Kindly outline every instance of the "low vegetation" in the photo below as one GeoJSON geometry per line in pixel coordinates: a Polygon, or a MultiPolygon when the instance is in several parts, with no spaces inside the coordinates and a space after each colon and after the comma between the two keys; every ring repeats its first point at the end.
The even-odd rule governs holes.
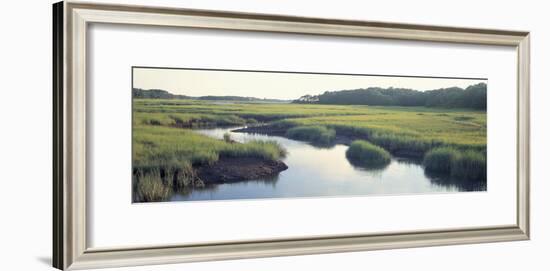
{"type": "MultiPolygon", "coordinates": [[[[134,197],[139,201],[156,201],[168,197],[173,191],[205,185],[197,176],[195,170],[202,165],[211,165],[223,157],[256,157],[260,159],[280,160],[286,153],[283,147],[272,141],[253,141],[245,144],[237,143],[228,135],[219,140],[195,133],[192,128],[248,125],[276,127],[281,135],[319,145],[326,145],[336,142],[350,142],[348,157],[365,161],[371,164],[389,162],[389,153],[399,156],[412,156],[423,158],[426,170],[464,179],[486,179],[486,112],[479,110],[452,108],[351,105],[246,102],[239,101],[222,102],[180,98],[176,99],[149,99],[135,98],[133,114],[133,149],[134,197]]],[[[157,93],[160,97],[166,93],[157,93]]]]}
{"type": "Polygon", "coordinates": [[[202,128],[206,127],[229,126],[243,125],[245,124],[255,122],[251,120],[247,120],[237,116],[231,115],[198,114],[172,113],[146,113],[136,112],[134,118],[134,125],[148,125],[169,126],[181,128],[202,128]]]}
{"type": "Polygon", "coordinates": [[[134,170],[148,171],[154,169],[180,168],[185,163],[193,165],[202,164],[210,164],[217,161],[220,156],[240,156],[255,157],[274,160],[279,159],[284,156],[285,152],[283,148],[277,143],[272,141],[253,141],[242,144],[234,144],[200,135],[195,133],[190,130],[165,127],[138,126],[134,127],[133,148],[133,154],[134,170]]]}
{"type": "Polygon", "coordinates": [[[481,180],[486,180],[486,157],[482,153],[470,150],[461,153],[453,162],[451,169],[451,176],[456,177],[460,179],[481,180]]]}
{"type": "Polygon", "coordinates": [[[371,167],[377,167],[385,165],[389,163],[391,159],[390,155],[387,151],[380,147],[363,140],[354,140],[350,145],[346,153],[347,158],[368,168],[371,167]]]}
{"type": "Polygon", "coordinates": [[[197,179],[195,170],[197,166],[214,164],[221,157],[252,157],[269,160],[279,160],[287,154],[284,148],[274,141],[253,141],[241,144],[215,139],[200,135],[188,129],[150,125],[136,125],[133,129],[133,172],[136,191],[135,198],[139,201],[152,201],[161,200],[169,195],[172,190],[184,189],[201,184],[201,180],[197,179]]]}
{"type": "Polygon", "coordinates": [[[363,107],[364,115],[318,116],[302,118],[293,118],[276,121],[271,124],[278,128],[285,127],[289,129],[302,126],[323,126],[336,131],[336,137],[345,136],[350,138],[367,140],[374,144],[382,147],[395,155],[423,157],[426,152],[436,147],[449,146],[459,149],[470,149],[482,152],[486,149],[486,113],[481,111],[453,110],[442,110],[423,108],[387,107],[363,107]],[[457,116],[468,120],[456,121],[457,116]]]}
{"type": "Polygon", "coordinates": [[[335,138],[336,133],[334,129],[327,128],[323,126],[299,126],[288,129],[285,135],[290,138],[304,141],[308,141],[314,143],[323,145],[327,145],[331,143],[335,138]]]}
{"type": "Polygon", "coordinates": [[[448,175],[459,179],[480,180],[486,180],[486,158],[483,153],[472,150],[461,150],[450,147],[442,147],[431,150],[425,155],[423,163],[427,171],[435,173],[448,175]]]}
{"type": "Polygon", "coordinates": [[[172,191],[169,186],[162,182],[161,176],[159,170],[154,170],[139,176],[134,175],[135,190],[134,195],[134,201],[143,202],[147,202],[162,201],[167,199],[171,195],[172,191]]]}
{"type": "Polygon", "coordinates": [[[255,124],[260,122],[286,129],[301,126],[322,126],[335,131],[337,135],[345,135],[353,138],[369,140],[395,154],[412,154],[421,157],[429,150],[436,147],[451,146],[460,149],[471,149],[483,152],[486,147],[486,112],[466,109],[450,109],[419,107],[388,107],[356,105],[356,106],[308,104],[229,103],[225,104],[214,104],[206,101],[186,100],[134,99],[134,124],[170,126],[186,128],[224,126],[237,126],[255,124]]]}
{"type": "Polygon", "coordinates": [[[449,174],[451,173],[452,165],[453,161],[460,155],[459,151],[453,148],[447,147],[442,147],[440,148],[436,148],[430,151],[425,155],[423,163],[426,170],[431,172],[449,174]]]}

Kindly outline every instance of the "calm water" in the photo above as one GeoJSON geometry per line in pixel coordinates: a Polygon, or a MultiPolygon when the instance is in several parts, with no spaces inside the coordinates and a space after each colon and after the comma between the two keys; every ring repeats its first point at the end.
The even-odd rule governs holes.
{"type": "Polygon", "coordinates": [[[389,165],[381,169],[370,170],[353,166],[346,157],[345,153],[348,147],[344,145],[336,145],[330,148],[319,148],[304,142],[287,139],[283,137],[230,132],[235,129],[216,128],[210,129],[194,130],[199,133],[216,138],[222,139],[224,133],[230,133],[232,138],[239,142],[246,142],[252,140],[275,140],[287,149],[289,155],[283,160],[289,168],[272,178],[216,185],[212,187],[195,190],[188,194],[175,194],[170,201],[248,199],[265,198],[310,197],[396,194],[431,193],[467,191],[481,191],[486,190],[484,183],[465,183],[442,177],[426,175],[423,168],[419,162],[413,160],[393,157],[389,165]]]}

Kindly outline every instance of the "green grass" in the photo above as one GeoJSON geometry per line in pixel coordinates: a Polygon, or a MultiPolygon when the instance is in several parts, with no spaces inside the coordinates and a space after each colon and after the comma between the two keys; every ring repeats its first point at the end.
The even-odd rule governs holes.
{"type": "Polygon", "coordinates": [[[327,145],[331,143],[335,138],[336,133],[334,129],[327,128],[323,126],[299,126],[288,129],[285,135],[290,138],[300,140],[307,141],[318,144],[327,145]]]}
{"type": "Polygon", "coordinates": [[[155,170],[142,175],[138,177],[134,176],[135,187],[134,200],[140,202],[147,202],[162,201],[167,199],[171,195],[172,191],[170,187],[163,182],[159,171],[155,170]]]}
{"type": "Polygon", "coordinates": [[[456,177],[461,179],[480,180],[486,180],[486,158],[483,154],[473,151],[469,150],[461,153],[453,162],[451,170],[451,176],[456,177]]]}
{"type": "MultiPolygon", "coordinates": [[[[168,126],[184,128],[211,126],[236,126],[264,122],[288,129],[301,126],[327,127],[328,131],[318,138],[323,142],[331,138],[331,128],[338,135],[347,135],[353,138],[367,140],[397,155],[412,155],[421,157],[432,148],[447,146],[463,150],[486,151],[486,112],[462,109],[449,109],[418,107],[400,107],[328,105],[249,103],[215,103],[206,101],[184,100],[134,99],[134,125],[159,126],[168,126]]],[[[311,141],[308,130],[299,129],[294,138],[305,136],[302,140],[311,141]]]]}
{"type": "Polygon", "coordinates": [[[469,121],[475,119],[471,116],[458,116],[454,118],[455,120],[460,121],[469,121]]]}
{"type": "Polygon", "coordinates": [[[146,125],[133,126],[133,167],[135,191],[134,197],[139,201],[158,201],[168,197],[172,190],[180,190],[185,189],[199,182],[195,172],[195,167],[202,165],[215,163],[221,157],[255,157],[270,160],[278,160],[286,155],[286,150],[275,141],[253,141],[241,144],[215,139],[198,134],[189,129],[185,129],[168,126],[146,125]],[[163,188],[169,189],[168,194],[163,188]]]}
{"type": "Polygon", "coordinates": [[[444,147],[431,150],[425,155],[423,163],[427,171],[451,176],[459,179],[480,180],[486,180],[486,158],[483,153],[471,150],[465,150],[465,151],[449,147],[444,147]]]}
{"type": "Polygon", "coordinates": [[[149,124],[151,119],[162,125],[175,125],[175,118],[180,118],[182,123],[196,123],[187,126],[195,127],[204,126],[224,126],[248,124],[260,122],[268,122],[272,124],[284,125],[288,127],[303,126],[323,126],[334,129],[337,134],[342,131],[354,131],[363,138],[376,134],[381,143],[389,137],[401,141],[400,145],[413,140],[412,147],[417,148],[419,144],[429,144],[428,149],[443,145],[480,150],[484,149],[486,145],[486,112],[462,109],[448,109],[417,107],[401,107],[326,105],[247,103],[235,103],[219,104],[206,101],[180,100],[160,100],[134,99],[134,124],[149,124]]]}
{"type": "Polygon", "coordinates": [[[425,155],[423,163],[426,170],[437,173],[451,174],[452,165],[453,161],[460,155],[460,152],[456,149],[449,147],[442,147],[440,148],[436,148],[430,151],[425,155]]]}
{"type": "MultiPolygon", "coordinates": [[[[287,137],[323,145],[334,141],[335,137],[344,136],[353,140],[359,139],[367,141],[383,150],[396,155],[424,157],[426,169],[450,167],[447,174],[462,178],[483,178],[486,173],[486,112],[466,109],[451,109],[416,107],[393,107],[350,105],[288,104],[276,103],[247,103],[241,102],[225,103],[189,100],[133,99],[133,162],[135,175],[139,177],[156,170],[164,185],[177,188],[193,186],[196,180],[193,169],[198,165],[214,163],[222,156],[234,157],[249,156],[276,160],[284,157],[285,152],[283,147],[274,142],[255,141],[244,144],[235,143],[229,138],[218,140],[194,133],[191,128],[226,126],[240,126],[260,123],[275,126],[286,132],[287,137]]],[[[163,194],[157,183],[142,183],[156,189],[159,195],[163,194]]],[[[158,198],[152,195],[143,196],[145,198],[158,198]]]]}
{"type": "Polygon", "coordinates": [[[448,145],[478,148],[484,148],[486,144],[486,113],[477,111],[452,113],[450,112],[443,116],[439,114],[424,112],[425,108],[414,108],[408,109],[387,107],[383,108],[377,107],[370,110],[366,106],[364,115],[352,115],[297,118],[279,121],[287,126],[320,125],[335,129],[337,133],[341,132],[354,134],[361,137],[378,139],[382,142],[384,138],[391,137],[396,140],[405,141],[417,141],[413,145],[423,144],[438,145],[448,145]],[[456,121],[455,117],[468,114],[472,118],[468,121],[456,121]],[[417,111],[422,111],[424,115],[418,115],[417,111]]]}
{"type": "Polygon", "coordinates": [[[240,156],[255,157],[276,160],[284,157],[285,151],[278,143],[271,141],[253,141],[242,144],[235,144],[201,135],[194,132],[192,130],[169,127],[145,125],[142,125],[133,127],[133,162],[135,170],[140,170],[147,171],[155,169],[161,169],[180,168],[187,164],[193,165],[202,164],[210,164],[217,161],[221,155],[231,157],[240,156]]]}
{"type": "Polygon", "coordinates": [[[224,141],[228,143],[231,143],[232,141],[231,134],[229,133],[224,133],[223,138],[224,141]]]}
{"type": "Polygon", "coordinates": [[[346,156],[351,160],[355,161],[364,166],[368,168],[371,167],[376,167],[386,165],[390,162],[391,158],[390,154],[387,151],[380,147],[372,144],[366,141],[360,140],[354,140],[350,145],[346,152],[346,156]]]}
{"type": "Polygon", "coordinates": [[[134,106],[133,110],[135,115],[139,119],[146,117],[151,113],[160,114],[159,118],[164,118],[170,115],[191,116],[195,117],[204,116],[212,116],[216,117],[225,116],[236,116],[248,122],[264,122],[288,118],[319,116],[344,115],[362,114],[364,111],[362,107],[353,107],[338,105],[309,105],[291,104],[269,103],[245,103],[241,102],[219,103],[208,101],[186,100],[141,99],[134,99],[134,106]]]}
{"type": "Polygon", "coordinates": [[[484,152],[486,148],[486,112],[463,110],[449,110],[426,108],[380,107],[370,107],[364,106],[365,113],[361,115],[344,115],[285,119],[274,122],[273,125],[290,128],[298,126],[305,126],[312,125],[323,126],[336,131],[336,135],[345,135],[353,138],[367,140],[384,148],[394,154],[398,155],[422,157],[426,152],[435,147],[450,146],[460,149],[469,149],[484,152]],[[456,117],[462,120],[457,122],[456,117]],[[448,113],[439,113],[443,111],[448,113]]]}
{"type": "Polygon", "coordinates": [[[197,128],[215,126],[232,126],[243,125],[249,123],[255,123],[255,120],[247,120],[237,116],[231,115],[196,114],[174,113],[150,113],[136,112],[134,115],[134,125],[147,125],[170,126],[182,128],[197,128]]]}

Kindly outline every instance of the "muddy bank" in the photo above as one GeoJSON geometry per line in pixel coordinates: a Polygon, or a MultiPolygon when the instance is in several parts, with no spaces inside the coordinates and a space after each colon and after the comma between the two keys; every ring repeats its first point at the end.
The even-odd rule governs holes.
{"type": "Polygon", "coordinates": [[[249,157],[236,158],[230,157],[221,157],[215,164],[201,166],[196,169],[197,176],[206,184],[227,183],[266,178],[275,176],[289,167],[281,161],[266,160],[261,158],[249,157]]]}

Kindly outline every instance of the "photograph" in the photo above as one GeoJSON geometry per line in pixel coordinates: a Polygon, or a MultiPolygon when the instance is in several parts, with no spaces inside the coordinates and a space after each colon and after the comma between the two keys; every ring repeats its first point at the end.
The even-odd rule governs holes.
{"type": "Polygon", "coordinates": [[[132,67],[132,199],[134,203],[150,202],[358,196],[448,193],[487,191],[487,78],[475,78],[297,72],[147,67],[132,67]]]}

